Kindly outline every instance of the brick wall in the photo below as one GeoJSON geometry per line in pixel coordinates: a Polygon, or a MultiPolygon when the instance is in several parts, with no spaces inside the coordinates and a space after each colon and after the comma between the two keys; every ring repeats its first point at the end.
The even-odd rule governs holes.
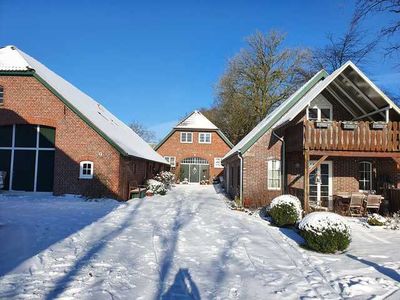
{"type": "Polygon", "coordinates": [[[124,183],[120,180],[121,171],[120,166],[120,153],[113,147],[71,110],[67,107],[45,87],[32,76],[0,76],[0,84],[4,89],[4,105],[0,107],[0,125],[23,124],[35,124],[56,127],[56,147],[54,171],[54,194],[61,194],[68,193],[95,196],[103,195],[116,198],[123,198],[124,183]],[[79,179],[79,162],[85,160],[94,161],[94,168],[95,178],[91,180],[79,179]]]}
{"type": "Polygon", "coordinates": [[[259,207],[270,203],[272,199],[281,194],[281,190],[269,190],[267,184],[267,164],[268,160],[273,159],[281,160],[281,151],[282,143],[274,136],[271,137],[271,131],[269,131],[261,137],[250,149],[246,151],[244,155],[243,178],[243,201],[250,206],[259,207]]]}
{"type": "Polygon", "coordinates": [[[180,133],[182,131],[176,130],[157,150],[158,153],[163,156],[176,156],[177,167],[172,169],[171,171],[175,172],[177,178],[179,178],[180,170],[180,163],[184,158],[197,157],[202,158],[207,160],[210,166],[210,179],[223,173],[223,168],[214,168],[214,158],[218,157],[222,158],[231,149],[219,135],[216,131],[212,131],[211,144],[200,144],[198,141],[199,132],[208,132],[206,131],[182,130],[185,132],[193,132],[193,143],[180,143],[180,133]]]}

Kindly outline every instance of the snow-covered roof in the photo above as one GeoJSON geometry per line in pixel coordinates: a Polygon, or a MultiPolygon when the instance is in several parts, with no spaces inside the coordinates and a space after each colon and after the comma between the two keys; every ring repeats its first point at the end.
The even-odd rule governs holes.
{"type": "Polygon", "coordinates": [[[274,124],[279,120],[279,117],[286,113],[289,109],[315,85],[323,79],[329,75],[323,70],[322,70],[316,74],[306,83],[287,99],[278,106],[273,112],[269,114],[255,127],[237,144],[227,153],[223,159],[225,159],[237,152],[244,153],[249,147],[253,140],[257,139],[274,124]]]}
{"type": "Polygon", "coordinates": [[[216,126],[209,120],[199,111],[196,110],[190,114],[177,124],[159,143],[154,149],[157,150],[164,144],[175,131],[180,130],[196,130],[215,131],[225,142],[232,149],[233,145],[229,140],[217,126],[216,126]]]}
{"type": "Polygon", "coordinates": [[[217,126],[216,126],[199,111],[196,110],[193,112],[187,117],[177,124],[174,128],[179,129],[201,129],[214,130],[218,130],[217,126]]]}
{"type": "Polygon", "coordinates": [[[0,49],[0,71],[9,71],[13,72],[18,71],[27,71],[34,72],[34,76],[43,81],[55,92],[57,96],[80,115],[92,128],[98,132],[116,148],[123,154],[162,163],[167,164],[164,158],[152,149],[149,145],[124,123],[115,116],[96,101],[86,94],[33,58],[22,51],[13,46],[8,46],[0,49]]]}
{"type": "Polygon", "coordinates": [[[373,83],[350,61],[349,61],[329,75],[326,71],[322,70],[319,72],[279,106],[272,113],[268,115],[248,134],[233,148],[226,154],[223,160],[239,152],[243,154],[269,129],[275,129],[291,121],[302,111],[306,108],[309,103],[319,95],[327,88],[339,88],[339,90],[345,90],[351,98],[349,101],[341,103],[350,111],[351,107],[356,113],[355,118],[362,116],[385,107],[389,107],[400,114],[400,108],[391,100],[373,83]],[[356,91],[355,95],[349,87],[355,86],[356,91]],[[351,81],[348,77],[352,77],[351,81]],[[353,109],[351,105],[355,105],[353,109]]]}

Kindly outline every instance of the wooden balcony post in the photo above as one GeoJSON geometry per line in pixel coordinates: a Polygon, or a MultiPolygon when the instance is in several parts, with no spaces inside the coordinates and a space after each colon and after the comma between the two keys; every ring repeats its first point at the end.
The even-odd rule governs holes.
{"type": "Polygon", "coordinates": [[[304,169],[304,209],[306,213],[309,213],[309,156],[310,158],[308,149],[307,151],[306,149],[304,152],[304,164],[305,162],[304,169]]]}

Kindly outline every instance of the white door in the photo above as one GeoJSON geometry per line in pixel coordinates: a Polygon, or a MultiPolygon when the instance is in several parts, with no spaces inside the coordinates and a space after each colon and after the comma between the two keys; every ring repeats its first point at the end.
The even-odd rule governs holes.
{"type": "MultiPolygon", "coordinates": [[[[322,206],[330,208],[328,209],[333,209],[332,184],[332,161],[323,161],[309,176],[309,201],[311,205],[322,206]]],[[[310,167],[317,162],[315,161],[310,161],[310,167]]]]}

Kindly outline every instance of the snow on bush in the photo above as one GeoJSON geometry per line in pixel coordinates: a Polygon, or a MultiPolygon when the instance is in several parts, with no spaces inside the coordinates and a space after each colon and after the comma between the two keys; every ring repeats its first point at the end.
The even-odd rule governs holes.
{"type": "Polygon", "coordinates": [[[147,190],[153,192],[151,193],[156,194],[165,195],[167,191],[165,186],[164,183],[161,182],[153,179],[149,179],[147,182],[147,190]]]}
{"type": "Polygon", "coordinates": [[[400,230],[400,211],[398,212],[393,214],[393,217],[388,220],[386,224],[386,228],[394,230],[400,230]]]}
{"type": "Polygon", "coordinates": [[[337,214],[328,212],[314,212],[307,215],[299,224],[300,233],[305,240],[308,247],[319,252],[328,253],[333,253],[337,251],[342,251],[346,249],[350,243],[351,239],[351,234],[350,227],[345,220],[345,219],[337,214]]]}
{"type": "Polygon", "coordinates": [[[158,181],[163,183],[164,184],[166,188],[168,188],[172,185],[175,180],[175,174],[171,172],[167,171],[162,171],[153,178],[158,181]]]}
{"type": "Polygon", "coordinates": [[[387,222],[386,218],[376,213],[374,213],[374,214],[368,217],[367,222],[369,225],[376,226],[383,226],[387,222]]]}
{"type": "Polygon", "coordinates": [[[282,226],[293,225],[301,219],[302,213],[301,202],[297,197],[290,195],[282,195],[273,199],[271,203],[269,213],[273,220],[276,225],[280,227],[282,226]]]}

